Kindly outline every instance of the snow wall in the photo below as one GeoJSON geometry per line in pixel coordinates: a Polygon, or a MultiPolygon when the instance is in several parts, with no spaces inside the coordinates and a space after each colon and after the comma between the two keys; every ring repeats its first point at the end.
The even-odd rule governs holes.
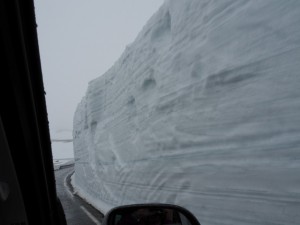
{"type": "Polygon", "coordinates": [[[74,119],[75,183],[78,193],[104,212],[114,206],[133,203],[154,202],[174,203],[186,207],[194,213],[202,224],[300,224],[300,1],[264,0],[239,1],[171,0],[165,2],[144,27],[134,42],[129,45],[113,67],[102,76],[90,82],[87,92],[77,109],[74,119]]]}

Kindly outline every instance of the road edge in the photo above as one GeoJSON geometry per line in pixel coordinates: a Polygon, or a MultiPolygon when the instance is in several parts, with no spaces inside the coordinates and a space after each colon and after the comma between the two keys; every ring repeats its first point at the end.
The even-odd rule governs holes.
{"type": "MultiPolygon", "coordinates": [[[[102,219],[98,222],[102,223],[104,216],[104,214],[90,203],[83,198],[79,195],[76,193],[75,189],[72,184],[71,180],[72,174],[73,176],[75,172],[74,169],[64,178],[65,189],[66,187],[67,191],[71,196],[71,197],[73,201],[74,195],[77,199],[78,198],[84,202],[87,205],[94,211],[98,213],[100,215],[100,219],[102,219]]],[[[83,208],[86,210],[82,210],[95,222],[95,220],[89,216],[92,215],[86,207],[83,208]]],[[[73,163],[72,165],[68,165],[67,167],[70,167],[74,165],[73,163]]],[[[65,166],[64,168],[66,168],[65,166]]]]}

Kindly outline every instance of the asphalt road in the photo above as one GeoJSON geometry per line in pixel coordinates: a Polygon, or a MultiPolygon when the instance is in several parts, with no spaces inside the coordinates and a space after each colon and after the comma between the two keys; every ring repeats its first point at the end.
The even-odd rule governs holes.
{"type": "Polygon", "coordinates": [[[62,205],[64,209],[67,222],[68,225],[90,225],[101,224],[103,216],[100,212],[77,196],[72,194],[73,190],[70,184],[70,176],[74,170],[74,165],[64,168],[55,171],[56,183],[58,197],[60,198],[62,205]]]}

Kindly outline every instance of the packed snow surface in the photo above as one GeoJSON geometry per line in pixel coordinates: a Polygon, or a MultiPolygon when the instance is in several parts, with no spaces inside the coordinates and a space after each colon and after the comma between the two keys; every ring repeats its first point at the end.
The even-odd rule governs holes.
{"type": "Polygon", "coordinates": [[[87,92],[77,109],[74,119],[75,184],[79,193],[105,212],[112,207],[125,204],[149,202],[163,202],[178,204],[191,210],[202,224],[300,224],[300,0],[294,0],[231,0],[168,0],[150,19],[133,43],[129,45],[114,66],[102,76],[90,82],[87,92]]]}

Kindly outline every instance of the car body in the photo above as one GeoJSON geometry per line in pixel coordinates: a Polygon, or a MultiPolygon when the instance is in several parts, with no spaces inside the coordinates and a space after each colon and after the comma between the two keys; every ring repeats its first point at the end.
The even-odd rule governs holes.
{"type": "Polygon", "coordinates": [[[34,10],[34,4],[32,0],[20,1],[22,0],[5,0],[0,2],[1,42],[2,68],[0,85],[1,93],[0,145],[1,146],[0,157],[0,190],[1,194],[0,207],[0,224],[39,224],[44,225],[65,224],[64,214],[56,193],[51,147],[44,90],[38,44],[35,15],[34,10]]]}

